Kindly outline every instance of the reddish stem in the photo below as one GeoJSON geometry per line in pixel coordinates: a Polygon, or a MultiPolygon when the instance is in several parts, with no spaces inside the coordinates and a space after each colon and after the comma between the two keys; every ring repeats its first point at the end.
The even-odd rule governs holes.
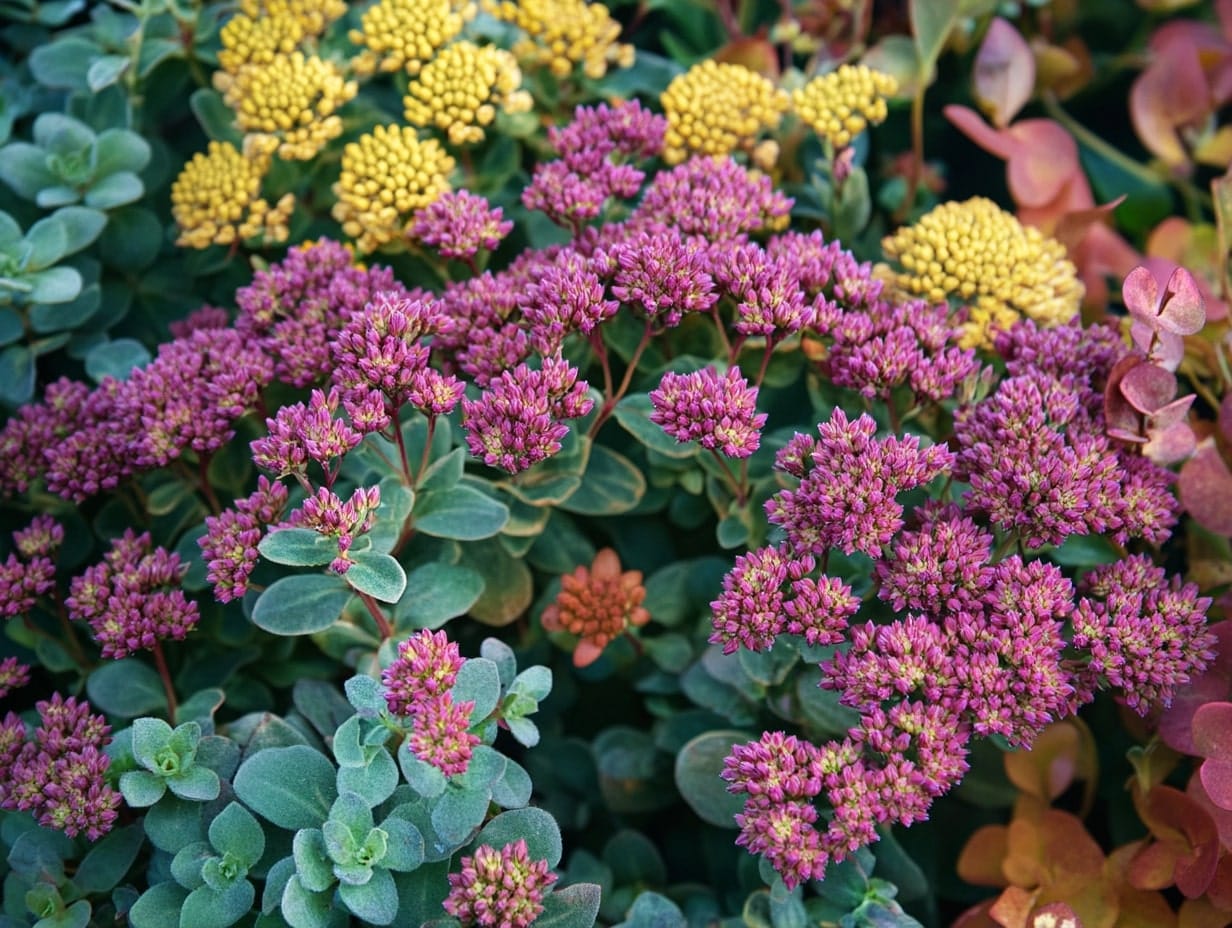
{"type": "Polygon", "coordinates": [[[157,670],[162,681],[168,708],[168,718],[174,725],[178,706],[174,687],[161,643],[161,641],[155,640],[153,648],[153,654],[157,670]]]}

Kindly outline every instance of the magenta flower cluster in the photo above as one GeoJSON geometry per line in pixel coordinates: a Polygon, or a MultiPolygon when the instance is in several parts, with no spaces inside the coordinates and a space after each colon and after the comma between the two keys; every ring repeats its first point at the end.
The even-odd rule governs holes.
{"type": "Polygon", "coordinates": [[[543,911],[543,898],[557,879],[545,860],[531,860],[525,839],[519,839],[498,849],[488,845],[480,845],[472,856],[462,856],[460,872],[448,874],[450,891],[443,903],[444,910],[467,926],[482,928],[528,928],[543,911]]]}
{"type": "MultiPolygon", "coordinates": [[[[966,388],[954,419],[954,447],[923,447],[915,436],[880,438],[871,416],[852,420],[838,408],[813,437],[798,434],[778,451],[775,467],[799,481],[766,502],[767,517],[785,533],[782,542],[738,557],[713,605],[713,642],[729,654],[741,647],[764,652],[784,633],[838,648],[821,663],[821,683],[861,716],[846,738],[818,746],[775,732],[733,750],[724,772],[732,791],[746,796],[738,843],[767,858],[790,886],[823,875],[827,866],[877,838],[877,826],[923,819],[933,800],[962,780],[970,738],[996,736],[1026,748],[1048,723],[1076,712],[1102,688],[1112,687],[1140,714],[1164,704],[1212,660],[1214,639],[1205,628],[1209,599],[1139,554],[1090,571],[1075,585],[1058,566],[1031,553],[1075,535],[1106,533],[1116,539],[1164,540],[1177,519],[1167,471],[1106,439],[1102,382],[1125,350],[1108,329],[1065,327],[1044,331],[1025,321],[997,340],[1008,374],[990,395],[966,388]],[[880,616],[825,570],[831,548],[872,557],[876,597],[894,613],[880,616]],[[945,476],[969,484],[961,500],[931,499],[907,514],[897,495],[945,476]]],[[[927,306],[917,305],[899,322],[929,359],[846,382],[872,400],[905,383],[918,398],[931,396],[912,376],[949,352],[953,333],[927,306]]],[[[858,338],[841,334],[848,324],[865,333],[881,331],[849,317],[874,314],[879,294],[849,273],[842,287],[870,310],[843,311],[819,324],[833,340],[826,364],[853,371],[858,338]],[[844,340],[852,353],[841,361],[844,340]]]]}
{"type": "Polygon", "coordinates": [[[123,536],[114,540],[103,561],[88,568],[71,582],[70,595],[65,601],[70,617],[88,622],[105,658],[121,659],[137,651],[154,649],[162,640],[183,640],[199,621],[199,607],[186,597],[178,585],[186,568],[177,554],[152,545],[150,533],[137,534],[129,528],[123,536]]]}
{"type": "Polygon", "coordinates": [[[413,724],[407,746],[415,756],[438,769],[447,776],[459,775],[467,771],[474,747],[481,740],[470,732],[472,701],[455,702],[451,690],[464,663],[457,644],[448,640],[444,631],[434,632],[424,629],[399,644],[397,657],[381,674],[388,710],[394,715],[410,719],[413,724]]]}
{"type": "Polygon", "coordinates": [[[236,501],[233,507],[205,519],[207,533],[198,540],[207,568],[207,580],[213,585],[215,598],[223,603],[242,598],[247,591],[249,578],[260,558],[258,546],[268,527],[280,521],[289,499],[286,486],[260,474],[257,490],[248,497],[236,501]]]}
{"type": "Polygon", "coordinates": [[[712,366],[698,371],[684,374],[669,372],[664,375],[658,388],[649,394],[653,409],[650,419],[678,442],[697,441],[702,448],[720,451],[731,458],[748,458],[760,445],[760,431],[768,416],[756,411],[757,388],[750,386],[737,367],[729,368],[721,377],[712,366]]]}
{"type": "Polygon", "coordinates": [[[417,213],[410,229],[410,235],[419,241],[436,249],[443,257],[470,261],[481,249],[492,251],[511,230],[514,223],[503,219],[503,210],[499,207],[492,207],[486,199],[465,190],[447,192],[417,213]]]}
{"type": "Polygon", "coordinates": [[[43,515],[35,518],[28,527],[12,533],[15,549],[0,565],[0,616],[11,618],[30,612],[39,597],[49,594],[54,590],[56,569],[54,557],[64,538],[64,528],[50,516],[43,515]]]}
{"type": "Polygon", "coordinates": [[[93,842],[113,828],[121,801],[120,794],[111,788],[106,779],[110,758],[102,751],[108,742],[110,729],[103,716],[92,714],[89,704],[54,694],[51,699],[35,704],[41,722],[32,732],[16,713],[9,712],[0,723],[0,809],[33,812],[41,826],[62,831],[72,838],[82,833],[93,842]]]}

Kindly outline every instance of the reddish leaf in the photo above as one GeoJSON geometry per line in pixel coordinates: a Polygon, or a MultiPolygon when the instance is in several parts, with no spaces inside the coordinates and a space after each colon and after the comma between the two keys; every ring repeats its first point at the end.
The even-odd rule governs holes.
{"type": "Polygon", "coordinates": [[[1208,899],[1187,899],[1183,901],[1179,911],[1178,928],[1227,928],[1232,922],[1232,914],[1217,909],[1208,899]]]}
{"type": "Polygon", "coordinates": [[[1132,122],[1142,144],[1171,167],[1178,168],[1189,165],[1188,155],[1177,130],[1181,126],[1197,121],[1210,108],[1209,91],[1196,49],[1191,42],[1178,39],[1157,50],[1153,63],[1134,81],[1130,95],[1130,109],[1132,122]]]}
{"type": "Polygon", "coordinates": [[[1132,318],[1145,324],[1155,330],[1159,298],[1159,287],[1154,275],[1144,265],[1134,268],[1124,279],[1122,289],[1123,301],[1132,318]]]}
{"type": "Polygon", "coordinates": [[[1124,440],[1136,441],[1142,426],[1141,416],[1133,407],[1123,393],[1121,387],[1127,375],[1132,371],[1145,364],[1144,359],[1136,355],[1127,355],[1116,362],[1109,373],[1104,394],[1104,412],[1108,433],[1124,440]]]}
{"type": "Polygon", "coordinates": [[[1120,383],[1120,392],[1136,411],[1146,414],[1153,414],[1171,401],[1176,394],[1177,384],[1176,377],[1168,371],[1149,363],[1141,363],[1126,371],[1120,383]]]}
{"type": "Polygon", "coordinates": [[[1096,759],[1094,742],[1085,726],[1067,721],[1052,724],[1037,737],[1030,750],[1007,753],[1003,760],[1008,779],[1021,790],[1047,802],[1063,794],[1076,779],[1091,779],[1096,773],[1096,759]]]}
{"type": "Polygon", "coordinates": [[[1033,893],[1016,886],[1011,886],[1006,889],[989,910],[989,914],[996,923],[1004,928],[1028,928],[1028,922],[1038,891],[1033,893]]]}
{"type": "Polygon", "coordinates": [[[998,924],[989,915],[990,908],[995,904],[996,900],[987,900],[965,911],[952,923],[951,928],[999,928],[998,924]]]}
{"type": "Polygon", "coordinates": [[[1177,848],[1173,842],[1156,841],[1145,844],[1133,857],[1128,868],[1128,878],[1131,886],[1141,890],[1161,890],[1173,885],[1173,875],[1175,867],[1177,848]]]}
{"type": "Polygon", "coordinates": [[[1199,771],[1199,775],[1205,792],[1215,806],[1228,811],[1232,811],[1232,760],[1209,758],[1202,765],[1199,771]]]}
{"type": "MultiPolygon", "coordinates": [[[[1172,421],[1162,425],[1153,420],[1148,427],[1149,440],[1142,448],[1142,454],[1158,465],[1167,466],[1188,459],[1196,447],[1196,436],[1187,421],[1172,421]]],[[[1171,416],[1179,412],[1183,417],[1192,403],[1194,396],[1187,396],[1159,411],[1160,419],[1171,416]]]]}
{"type": "Polygon", "coordinates": [[[1205,322],[1205,307],[1203,297],[1192,274],[1184,268],[1178,267],[1172,274],[1166,287],[1163,306],[1158,317],[1160,327],[1179,335],[1193,334],[1201,330],[1205,322]]]}
{"type": "Polygon", "coordinates": [[[1218,833],[1221,846],[1227,849],[1232,848],[1232,811],[1222,809],[1214,804],[1202,785],[1200,775],[1196,772],[1190,779],[1187,789],[1187,794],[1200,806],[1205,810],[1215,824],[1218,833]]]}
{"type": "Polygon", "coordinates": [[[1066,185],[1081,173],[1077,144],[1067,131],[1054,121],[1046,119],[1029,119],[1018,122],[1005,131],[1019,143],[1019,150],[1009,160],[1007,171],[1009,188],[1016,202],[1027,207],[1039,207],[1054,201],[1066,185]]]}
{"type": "Polygon", "coordinates": [[[976,56],[973,75],[975,96],[998,128],[1005,128],[1031,96],[1035,80],[1035,60],[1030,48],[1019,32],[1007,21],[998,17],[992,21],[976,56]]]}
{"type": "Polygon", "coordinates": [[[1138,804],[1141,817],[1155,835],[1172,844],[1180,836],[1185,844],[1178,847],[1174,875],[1175,884],[1186,897],[1193,898],[1201,895],[1213,877],[1220,849],[1218,833],[1213,821],[1203,808],[1187,794],[1169,786],[1156,786],[1147,796],[1145,802],[1138,804]]]}
{"type": "Polygon", "coordinates": [[[975,885],[1003,887],[1008,883],[1002,869],[1002,863],[1008,852],[1008,833],[1005,826],[990,825],[981,827],[971,835],[961,853],[957,865],[957,872],[961,879],[975,885]]]}
{"type": "Polygon", "coordinates": [[[1193,717],[1193,739],[1197,754],[1206,758],[1222,758],[1232,760],[1232,702],[1220,701],[1213,701],[1197,709],[1193,717]]]}
{"type": "Polygon", "coordinates": [[[1214,443],[1208,438],[1181,469],[1178,486],[1181,501],[1184,508],[1198,524],[1210,531],[1222,535],[1232,535],[1232,475],[1214,443]]]}
{"type": "Polygon", "coordinates": [[[1232,391],[1225,394],[1221,402],[1218,417],[1218,426],[1221,434],[1228,442],[1232,443],[1232,391]]]}
{"type": "Polygon", "coordinates": [[[1217,867],[1215,875],[1207,889],[1206,896],[1217,908],[1227,912],[1232,912],[1232,855],[1225,853],[1221,858],[1217,867]]]}
{"type": "Polygon", "coordinates": [[[1004,131],[992,128],[974,111],[964,106],[951,104],[944,107],[943,112],[946,118],[978,146],[989,153],[1005,160],[1011,158],[1019,147],[1019,143],[1004,131]]]}
{"type": "Polygon", "coordinates": [[[1062,216],[1051,235],[1063,244],[1070,253],[1074,252],[1093,227],[1106,221],[1117,207],[1125,200],[1127,196],[1123,195],[1110,202],[1086,209],[1071,211],[1062,216]]]}
{"type": "Polygon", "coordinates": [[[1194,715],[1200,707],[1212,701],[1225,699],[1229,694],[1229,680],[1224,674],[1212,673],[1208,667],[1208,672],[1178,690],[1171,704],[1160,716],[1158,730],[1163,742],[1178,752],[1190,755],[1200,755],[1193,738],[1192,724],[1194,715]]]}

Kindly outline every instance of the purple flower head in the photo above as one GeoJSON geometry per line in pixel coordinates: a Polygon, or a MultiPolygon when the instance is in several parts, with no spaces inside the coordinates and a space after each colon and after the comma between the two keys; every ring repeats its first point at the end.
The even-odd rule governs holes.
{"type": "Polygon", "coordinates": [[[451,374],[442,374],[434,368],[426,368],[412,375],[407,396],[408,403],[430,417],[449,415],[463,398],[466,384],[451,374]]]}
{"type": "MultiPolygon", "coordinates": [[[[0,698],[6,697],[13,691],[27,685],[30,680],[30,666],[21,663],[13,656],[0,661],[0,698]]],[[[0,754],[4,748],[0,746],[0,754]]]]}
{"type": "Polygon", "coordinates": [[[737,556],[734,567],[724,577],[722,595],[711,603],[714,631],[708,641],[722,645],[725,654],[734,653],[741,645],[752,651],[768,650],[784,627],[786,598],[784,588],[788,582],[800,579],[814,567],[811,557],[795,561],[780,548],[766,547],[737,556]]]}
{"type": "Polygon", "coordinates": [[[766,731],[759,740],[740,745],[734,745],[725,761],[721,777],[729,783],[728,792],[764,798],[775,803],[791,800],[811,800],[822,792],[821,752],[815,745],[779,731],[766,731]]]}
{"type": "Polygon", "coordinates": [[[187,599],[178,585],[185,568],[178,555],[159,547],[153,547],[148,533],[137,535],[130,529],[114,542],[102,562],[88,568],[71,582],[70,595],[65,601],[70,617],[88,622],[105,658],[121,659],[138,650],[153,649],[161,640],[183,640],[199,621],[199,610],[196,603],[187,599]]]}
{"type": "Polygon", "coordinates": [[[665,432],[679,442],[696,441],[705,449],[720,450],[731,458],[748,458],[760,445],[760,431],[766,420],[766,414],[756,412],[757,388],[750,386],[737,367],[731,367],[721,377],[712,366],[687,374],[665,373],[658,388],[649,394],[653,407],[650,420],[664,428],[665,432]]]}
{"type": "Polygon", "coordinates": [[[179,339],[187,338],[195,331],[207,329],[219,329],[226,328],[230,322],[229,314],[226,309],[209,305],[203,305],[189,314],[186,318],[168,323],[168,328],[174,338],[179,339]]]}
{"type": "Polygon", "coordinates": [[[1155,705],[1169,706],[1177,688],[1193,679],[1213,660],[1215,639],[1207,629],[1206,612],[1212,600],[1200,595],[1196,584],[1182,584],[1180,577],[1169,578],[1144,555],[1133,555],[1118,562],[1093,569],[1083,582],[1088,594],[1080,599],[1073,615],[1073,645],[1091,652],[1087,674],[1096,681],[1104,681],[1121,690],[1127,705],[1144,715],[1155,705]]]}
{"type": "Polygon", "coordinates": [[[0,616],[10,618],[29,612],[37,598],[54,591],[56,569],[53,557],[64,536],[63,527],[49,516],[38,516],[25,528],[12,533],[17,550],[0,563],[0,616]]]}
{"type": "Polygon", "coordinates": [[[720,297],[707,270],[709,258],[703,242],[685,239],[677,231],[639,232],[609,250],[616,267],[612,288],[613,295],[623,302],[636,305],[664,328],[679,325],[685,312],[703,312],[709,310],[720,297]]]}
{"type": "Polygon", "coordinates": [[[334,460],[343,456],[362,441],[363,435],[340,418],[333,418],[341,402],[341,391],[333,386],[327,394],[320,390],[313,390],[308,404],[299,403],[281,407],[274,417],[266,420],[268,435],[251,443],[254,464],[277,477],[305,474],[311,459],[327,469],[334,460]]]}
{"type": "Polygon", "coordinates": [[[592,176],[579,175],[563,160],[536,164],[531,182],[522,192],[522,203],[527,209],[541,211],[557,224],[578,231],[587,222],[600,214],[610,194],[606,176],[602,173],[592,176]]]}
{"type": "Polygon", "coordinates": [[[418,759],[435,767],[448,777],[464,774],[468,768],[474,746],[480,742],[479,737],[469,732],[471,712],[474,706],[473,700],[455,704],[450,693],[446,692],[435,697],[419,702],[414,718],[412,732],[408,741],[408,748],[418,759]]]}
{"type": "Polygon", "coordinates": [[[558,452],[569,427],[558,420],[587,415],[594,403],[587,395],[587,382],[577,380],[577,370],[562,358],[544,358],[542,369],[534,370],[523,364],[511,371],[505,371],[489,383],[486,392],[477,400],[463,399],[463,422],[470,451],[490,467],[498,467],[510,473],[517,473],[558,452]]]}
{"type": "Polygon", "coordinates": [[[444,631],[433,632],[426,629],[418,632],[399,644],[397,657],[382,673],[382,682],[389,711],[394,715],[409,717],[416,715],[421,705],[449,691],[465,661],[460,654],[458,645],[448,640],[444,631]]]}
{"type": "Polygon", "coordinates": [[[283,260],[255,274],[252,284],[237,291],[236,297],[240,312],[235,325],[238,332],[274,359],[277,378],[302,388],[318,381],[332,369],[331,344],[345,322],[382,294],[394,300],[412,297],[387,268],[361,268],[354,265],[352,253],[342,244],[324,239],[316,243],[289,251],[283,260]]]}
{"type": "Polygon", "coordinates": [[[237,501],[234,508],[224,510],[216,516],[207,516],[205,521],[207,532],[198,542],[207,566],[207,579],[213,586],[216,600],[223,603],[242,598],[247,591],[249,578],[259,559],[258,545],[266,527],[279,521],[287,504],[288,492],[283,484],[271,481],[264,475],[259,475],[257,490],[247,498],[237,501]]]}
{"type": "Polygon", "coordinates": [[[64,527],[49,515],[41,515],[34,518],[29,526],[13,533],[13,537],[18,553],[24,558],[33,558],[39,556],[50,556],[59,548],[64,538],[64,527]]]}
{"type": "Polygon", "coordinates": [[[785,602],[783,607],[787,618],[783,628],[787,633],[803,636],[809,645],[828,645],[837,644],[844,640],[849,621],[859,610],[860,600],[846,583],[836,577],[824,576],[817,581],[808,576],[794,581],[791,586],[792,597],[785,602]]]}
{"type": "Polygon", "coordinates": [[[822,664],[822,687],[842,693],[842,703],[865,712],[874,709],[883,701],[909,695],[917,695],[930,702],[938,702],[953,691],[953,663],[942,627],[923,616],[909,616],[884,625],[869,624],[852,627],[850,635],[852,643],[850,650],[837,652],[831,660],[822,664]]]}
{"type": "Polygon", "coordinates": [[[819,425],[819,438],[808,443],[793,440],[778,456],[788,473],[803,472],[797,489],[779,491],[766,505],[768,519],[784,528],[790,548],[799,554],[822,555],[828,547],[838,547],[848,554],[859,549],[876,558],[903,525],[903,508],[894,497],[900,492],[926,484],[951,466],[953,455],[942,445],[922,449],[916,436],[875,438],[876,422],[866,414],[851,422],[842,409],[836,409],[828,421],[819,425]]]}
{"type": "Polygon", "coordinates": [[[442,904],[445,911],[466,925],[481,928],[528,928],[543,911],[543,898],[557,878],[545,860],[531,860],[525,839],[519,839],[498,849],[486,844],[480,845],[471,856],[462,856],[460,872],[448,874],[450,891],[442,904]]]}
{"type": "Polygon", "coordinates": [[[710,272],[715,279],[731,296],[736,303],[735,331],[742,335],[780,339],[813,324],[816,314],[812,302],[807,302],[795,270],[790,261],[778,259],[756,244],[719,241],[710,250],[710,272]]]}
{"type": "Polygon", "coordinates": [[[375,514],[380,504],[380,486],[356,489],[348,500],[344,501],[326,487],[321,487],[304,501],[300,509],[292,514],[289,522],[294,525],[310,529],[336,540],[340,556],[332,562],[331,569],[340,574],[346,573],[351,565],[349,551],[357,537],[369,531],[375,519],[375,514]]]}
{"type": "Polygon", "coordinates": [[[607,158],[618,155],[638,160],[654,157],[661,152],[667,125],[665,118],[646,109],[635,99],[610,107],[604,102],[595,107],[578,106],[574,112],[574,119],[567,126],[548,128],[548,139],[559,155],[576,170],[584,168],[596,158],[607,158]]]}
{"type": "Polygon", "coordinates": [[[573,332],[590,333],[600,324],[614,315],[620,306],[617,301],[604,299],[604,287],[598,276],[589,268],[589,262],[575,250],[565,250],[549,265],[543,269],[538,279],[530,283],[520,301],[524,320],[528,326],[531,345],[545,357],[558,351],[564,339],[573,332]]]}
{"type": "Polygon", "coordinates": [[[410,230],[411,236],[437,249],[444,258],[470,259],[481,249],[494,250],[513,227],[513,223],[503,219],[503,210],[499,207],[492,207],[486,199],[464,190],[446,191],[432,203],[417,212],[410,230]]]}
{"type": "Polygon", "coordinates": [[[949,612],[976,609],[991,580],[992,535],[977,526],[954,505],[930,504],[915,511],[923,520],[918,530],[903,530],[895,540],[888,557],[877,562],[875,570],[879,585],[878,597],[891,603],[895,610],[911,609],[938,618],[949,612]]]}
{"type": "Polygon", "coordinates": [[[391,411],[407,402],[412,379],[429,365],[430,348],[421,340],[451,327],[452,322],[438,302],[430,298],[402,298],[383,293],[362,312],[354,314],[339,333],[333,347],[335,363],[333,380],[350,398],[375,389],[387,397],[391,411]]]}
{"type": "Polygon", "coordinates": [[[661,223],[675,226],[685,235],[703,236],[710,240],[729,239],[765,229],[782,229],[787,223],[793,201],[775,190],[769,177],[746,169],[728,157],[695,157],[667,171],[661,171],[656,175],[631,219],[633,223],[661,223]]]}
{"type": "Polygon", "coordinates": [[[822,879],[830,856],[822,847],[822,838],[815,826],[819,813],[812,803],[795,800],[777,802],[758,798],[747,801],[743,813],[737,814],[736,821],[741,830],[735,842],[752,853],[763,855],[779,874],[789,889],[813,879],[822,879]]]}

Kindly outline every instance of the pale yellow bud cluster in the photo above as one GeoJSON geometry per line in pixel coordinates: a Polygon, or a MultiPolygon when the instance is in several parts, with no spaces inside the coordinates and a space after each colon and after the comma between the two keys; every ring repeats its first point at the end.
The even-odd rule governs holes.
{"type": "Polygon", "coordinates": [[[415,126],[424,127],[434,126],[447,133],[450,143],[457,145],[483,141],[485,127],[491,123],[499,108],[512,113],[529,111],[534,103],[530,95],[520,89],[521,73],[516,60],[510,52],[491,46],[479,47],[467,41],[458,41],[446,47],[420,71],[419,76],[410,83],[404,102],[406,119],[415,126]]]}
{"type": "Polygon", "coordinates": [[[293,206],[293,197],[287,193],[273,208],[260,195],[260,188],[269,163],[269,156],[247,158],[230,143],[211,141],[206,153],[199,152],[186,164],[173,184],[171,194],[173,216],[181,231],[177,244],[202,250],[212,244],[229,245],[248,238],[262,237],[266,243],[284,242],[289,234],[287,226],[293,206]]]}
{"type": "Polygon", "coordinates": [[[593,80],[603,77],[609,66],[628,67],[634,62],[633,46],[619,43],[620,27],[604,4],[582,0],[485,0],[484,8],[502,20],[515,24],[527,34],[527,38],[515,44],[513,51],[523,61],[548,68],[557,78],[567,78],[580,63],[585,75],[593,80]]]}
{"type": "Polygon", "coordinates": [[[298,24],[304,35],[317,36],[321,35],[331,23],[340,18],[347,12],[347,3],[343,0],[240,0],[240,10],[242,14],[254,20],[265,18],[276,18],[292,20],[298,24]]]}
{"type": "Polygon", "coordinates": [[[831,73],[815,78],[803,87],[792,92],[792,104],[799,117],[836,148],[845,147],[870,124],[880,124],[887,116],[886,96],[892,96],[897,90],[897,80],[892,76],[861,65],[843,65],[831,73]]]}
{"type": "Polygon", "coordinates": [[[311,160],[322,147],[341,133],[342,123],[335,110],[354,97],[358,88],[355,82],[346,80],[338,66],[316,56],[306,56],[299,51],[275,57],[268,65],[250,65],[240,69],[227,88],[223,99],[235,112],[237,126],[246,133],[245,148],[248,152],[277,153],[283,158],[291,160],[311,160]]]}
{"type": "Polygon", "coordinates": [[[1023,316],[1046,328],[1069,321],[1078,313],[1085,290],[1061,243],[1029,227],[988,199],[978,197],[962,202],[947,202],[931,210],[911,226],[904,227],[882,241],[884,253],[902,269],[893,277],[898,289],[936,303],[955,297],[968,307],[969,314],[962,343],[964,347],[992,347],[996,333],[1006,329],[1023,316]]]}
{"type": "Polygon", "coordinates": [[[668,125],[665,137],[664,158],[669,164],[676,164],[695,154],[728,155],[738,150],[753,150],[762,130],[775,128],[789,105],[789,95],[763,76],[741,65],[717,62],[708,58],[672,80],[661,96],[661,103],[668,125]]]}
{"type": "Polygon", "coordinates": [[[274,16],[262,15],[254,18],[242,13],[234,16],[222,28],[220,34],[221,48],[217,57],[222,70],[214,74],[214,85],[221,91],[225,91],[242,68],[251,65],[269,65],[277,55],[288,54],[296,50],[306,34],[301,22],[290,16],[274,16]]]}
{"type": "Polygon", "coordinates": [[[390,72],[404,70],[413,76],[443,47],[460,33],[464,25],[475,15],[477,5],[469,0],[381,0],[363,13],[360,30],[352,30],[349,34],[351,41],[366,48],[351,62],[357,74],[370,74],[378,70],[390,72]]]}
{"type": "Polygon", "coordinates": [[[333,187],[337,200],[332,213],[362,253],[370,253],[379,247],[403,240],[416,211],[430,204],[451,188],[448,177],[456,163],[436,140],[420,140],[412,126],[376,126],[372,132],[345,146],[339,180],[333,187]]]}

